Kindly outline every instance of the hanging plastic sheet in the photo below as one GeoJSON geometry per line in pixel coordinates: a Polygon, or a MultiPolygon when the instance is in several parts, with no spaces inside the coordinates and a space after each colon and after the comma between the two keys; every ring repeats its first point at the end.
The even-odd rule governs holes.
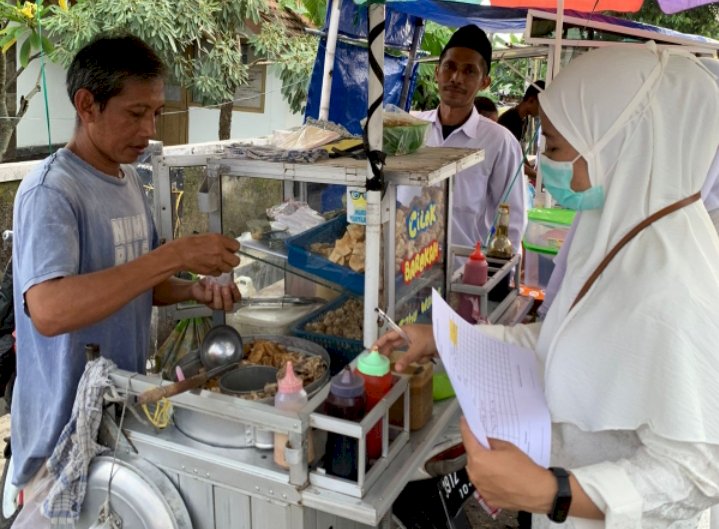
{"type": "MultiPolygon", "coordinates": [[[[367,116],[367,82],[368,60],[367,50],[358,46],[338,41],[335,56],[335,68],[333,72],[329,116],[329,121],[342,125],[353,134],[362,134],[360,121],[367,116]]],[[[385,86],[384,103],[398,105],[401,93],[404,73],[408,59],[404,57],[396,57],[385,54],[385,86]]],[[[323,72],[325,43],[323,39],[320,46],[312,75],[307,104],[306,117],[318,117],[323,72]]],[[[413,83],[410,87],[410,95],[414,88],[413,83]]]]}

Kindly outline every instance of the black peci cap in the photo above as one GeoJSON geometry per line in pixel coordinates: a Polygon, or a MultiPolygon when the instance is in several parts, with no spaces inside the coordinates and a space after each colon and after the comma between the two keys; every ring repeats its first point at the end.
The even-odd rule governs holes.
{"type": "Polygon", "coordinates": [[[492,46],[485,32],[477,26],[473,24],[469,24],[458,29],[449,40],[442,51],[442,57],[449,48],[458,47],[468,48],[476,51],[481,55],[485,62],[487,67],[487,73],[489,73],[491,67],[492,51],[492,46]]]}

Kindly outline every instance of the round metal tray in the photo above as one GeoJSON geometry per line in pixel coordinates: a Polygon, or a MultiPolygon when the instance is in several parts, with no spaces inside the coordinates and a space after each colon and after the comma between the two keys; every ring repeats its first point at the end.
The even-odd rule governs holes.
{"type": "MultiPolygon", "coordinates": [[[[269,448],[265,434],[248,424],[230,421],[185,408],[175,406],[173,414],[175,425],[180,432],[194,440],[211,446],[225,448],[242,448],[254,446],[269,448]],[[258,435],[261,439],[258,444],[258,435]]],[[[243,344],[250,344],[257,340],[267,340],[280,344],[289,350],[312,355],[319,355],[324,359],[328,367],[324,376],[305,387],[306,392],[310,398],[329,380],[329,373],[330,357],[326,350],[313,342],[304,339],[291,336],[275,335],[247,335],[242,337],[243,344]]],[[[196,352],[183,358],[179,365],[186,376],[191,376],[199,371],[201,364],[196,352]]],[[[274,399],[270,397],[259,401],[272,405],[274,399]]]]}
{"type": "Polygon", "coordinates": [[[192,529],[192,523],[184,501],[172,482],[163,472],[147,460],[137,456],[123,455],[123,459],[115,459],[114,464],[112,456],[99,456],[93,459],[89,469],[86,494],[78,523],[75,529],[86,529],[92,527],[97,520],[100,508],[106,499],[111,471],[113,475],[110,500],[112,509],[122,518],[124,528],[143,529],[192,529]]]}

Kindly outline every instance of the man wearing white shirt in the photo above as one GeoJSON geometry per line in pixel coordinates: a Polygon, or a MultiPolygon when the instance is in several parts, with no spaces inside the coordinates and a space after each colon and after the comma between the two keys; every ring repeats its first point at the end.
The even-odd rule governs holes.
{"type": "Polygon", "coordinates": [[[486,244],[500,202],[505,201],[510,205],[510,238],[516,251],[521,250],[521,241],[526,225],[526,192],[522,169],[521,147],[512,134],[505,128],[479,114],[474,107],[474,99],[477,93],[490,85],[491,45],[484,31],[474,25],[466,25],[455,32],[443,50],[435,74],[439,89],[440,104],[437,109],[414,114],[432,123],[426,141],[427,146],[474,148],[484,150],[484,161],[457,174],[454,179],[451,243],[472,246],[479,240],[486,244]]]}

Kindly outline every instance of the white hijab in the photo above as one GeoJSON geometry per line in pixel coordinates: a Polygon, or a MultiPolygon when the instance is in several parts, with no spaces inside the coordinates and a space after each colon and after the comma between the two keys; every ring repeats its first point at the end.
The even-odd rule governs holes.
{"type": "Polygon", "coordinates": [[[652,42],[645,47],[610,47],[594,50],[572,61],[538,98],[549,120],[588,163],[591,183],[605,187],[606,200],[603,209],[586,211],[580,217],[568,258],[566,275],[543,324],[537,350],[544,359],[547,398],[554,422],[570,422],[584,430],[635,429],[645,424],[658,434],[678,441],[719,443],[719,239],[700,200],[657,221],[630,241],[607,267],[584,298],[570,311],[578,291],[606,254],[634,226],[661,208],[700,191],[719,142],[719,89],[713,77],[694,58],[676,51],[657,51],[652,42]]]}
{"type": "MultiPolygon", "coordinates": [[[[719,145],[716,154],[711,166],[705,183],[701,191],[703,200],[708,211],[719,209],[719,145]]],[[[702,58],[701,61],[703,65],[709,69],[716,78],[719,84],[719,59],[702,58]]]]}

